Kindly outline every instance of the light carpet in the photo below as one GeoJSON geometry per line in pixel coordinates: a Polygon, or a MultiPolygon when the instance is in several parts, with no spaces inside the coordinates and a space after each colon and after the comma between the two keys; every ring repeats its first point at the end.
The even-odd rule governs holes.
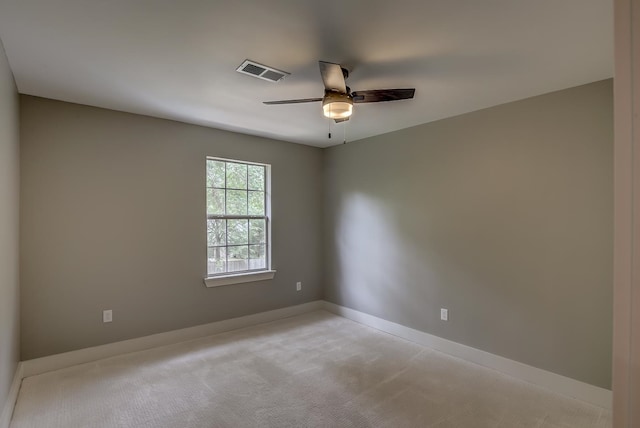
{"type": "Polygon", "coordinates": [[[538,387],[384,333],[323,311],[318,311],[270,323],[169,346],[124,355],[25,378],[20,391],[11,428],[60,427],[172,427],[384,427],[557,428],[561,427],[602,428],[611,426],[610,412],[538,387]]]}

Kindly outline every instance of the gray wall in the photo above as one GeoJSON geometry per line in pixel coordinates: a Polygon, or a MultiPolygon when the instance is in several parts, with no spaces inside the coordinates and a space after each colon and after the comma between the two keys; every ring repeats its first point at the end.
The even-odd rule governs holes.
{"type": "Polygon", "coordinates": [[[604,388],[610,388],[612,312],[612,80],[607,80],[491,108],[332,148],[325,152],[326,300],[604,388]],[[440,321],[439,309],[449,308],[449,322],[440,321]]]}
{"type": "Polygon", "coordinates": [[[608,80],[500,106],[324,150],[163,120],[26,96],[21,96],[21,161],[22,359],[37,357],[311,301],[324,296],[328,300],[493,353],[603,387],[610,387],[612,239],[612,82],[608,80]],[[274,281],[205,289],[204,158],[209,155],[273,164],[273,263],[278,272],[274,281]],[[102,324],[101,310],[114,309],[114,323],[102,324]],[[439,308],[450,309],[450,322],[439,321],[439,308]],[[298,279],[305,283],[301,294],[294,290],[298,279]],[[321,226],[324,222],[325,250],[323,255],[321,226]]]}
{"type": "Polygon", "coordinates": [[[21,96],[21,212],[22,359],[27,359],[302,303],[321,298],[321,219],[322,153],[320,149],[232,133],[170,121],[26,96],[21,96]],[[207,289],[202,282],[206,275],[205,196],[205,157],[209,155],[272,164],[273,267],[278,271],[274,280],[207,289]],[[114,323],[102,324],[102,309],[113,309],[114,323]],[[303,291],[295,292],[295,281],[303,281],[303,291]]]}
{"type": "Polygon", "coordinates": [[[1,41],[0,43],[0,414],[2,410],[19,360],[19,278],[18,250],[19,212],[19,141],[18,96],[12,73],[9,67],[1,41]]]}

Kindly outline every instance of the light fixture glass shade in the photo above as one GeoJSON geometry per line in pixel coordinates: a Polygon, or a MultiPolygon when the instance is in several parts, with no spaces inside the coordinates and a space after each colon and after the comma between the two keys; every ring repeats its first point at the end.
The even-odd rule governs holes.
{"type": "Polygon", "coordinates": [[[352,115],[353,103],[352,99],[348,95],[332,93],[327,95],[323,101],[323,112],[326,117],[333,119],[342,119],[350,117],[352,115]]]}

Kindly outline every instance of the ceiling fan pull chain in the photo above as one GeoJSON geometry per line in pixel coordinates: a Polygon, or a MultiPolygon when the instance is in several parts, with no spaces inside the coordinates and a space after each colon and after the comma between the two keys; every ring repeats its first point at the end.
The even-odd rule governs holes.
{"type": "Polygon", "coordinates": [[[348,122],[344,122],[343,133],[343,144],[346,144],[346,131],[348,124],[348,122]]]}

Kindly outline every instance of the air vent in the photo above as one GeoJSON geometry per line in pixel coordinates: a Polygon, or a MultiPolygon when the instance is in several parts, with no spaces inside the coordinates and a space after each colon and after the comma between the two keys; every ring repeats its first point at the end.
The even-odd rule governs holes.
{"type": "Polygon", "coordinates": [[[246,60],[235,70],[241,73],[245,74],[265,80],[272,82],[276,82],[291,74],[286,72],[269,67],[249,60],[246,60]]]}

